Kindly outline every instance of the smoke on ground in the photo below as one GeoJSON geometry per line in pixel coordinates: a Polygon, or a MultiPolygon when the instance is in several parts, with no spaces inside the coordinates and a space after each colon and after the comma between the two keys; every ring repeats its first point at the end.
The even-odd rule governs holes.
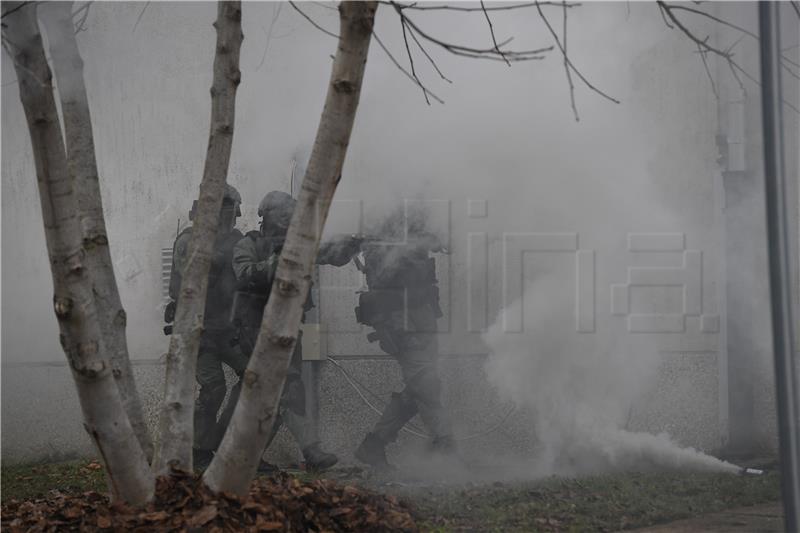
{"type": "Polygon", "coordinates": [[[643,393],[653,386],[659,367],[659,355],[650,338],[629,334],[576,333],[568,303],[558,294],[561,289],[552,275],[544,275],[526,286],[523,297],[504,309],[483,337],[490,350],[487,371],[488,378],[502,396],[533,412],[538,445],[532,464],[527,465],[530,476],[591,474],[612,470],[666,468],[736,473],[739,468],[691,448],[681,447],[665,433],[657,435],[629,430],[626,426],[643,393]],[[510,313],[523,313],[524,327],[521,333],[504,331],[505,316],[510,313]]]}

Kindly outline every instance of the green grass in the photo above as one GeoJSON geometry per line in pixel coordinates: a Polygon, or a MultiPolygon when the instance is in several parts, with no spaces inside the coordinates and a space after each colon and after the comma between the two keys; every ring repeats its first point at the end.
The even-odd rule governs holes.
{"type": "Polygon", "coordinates": [[[3,465],[0,470],[2,503],[12,499],[30,499],[44,496],[49,491],[55,489],[65,492],[105,491],[106,487],[103,471],[97,462],[83,459],[63,462],[33,465],[3,465]]]}
{"type": "Polygon", "coordinates": [[[776,473],[753,477],[743,477],[724,474],[674,473],[622,473],[612,475],[573,479],[552,478],[539,482],[478,486],[455,490],[443,488],[396,492],[414,505],[423,530],[440,533],[457,530],[509,531],[613,531],[667,522],[731,508],[776,501],[780,498],[779,479],[776,473]]]}
{"type": "MultiPolygon", "coordinates": [[[[724,474],[663,472],[659,473],[624,473],[575,479],[553,478],[534,482],[495,484],[438,485],[431,487],[370,487],[398,495],[411,505],[422,530],[437,533],[466,530],[499,531],[613,531],[667,522],[731,508],[776,501],[780,499],[779,478],[775,471],[762,476],[746,477],[724,474]]],[[[2,500],[39,498],[54,489],[64,492],[105,491],[103,472],[93,461],[79,460],[36,465],[2,465],[2,500]]],[[[297,473],[298,477],[315,478],[315,474],[297,473]]]]}

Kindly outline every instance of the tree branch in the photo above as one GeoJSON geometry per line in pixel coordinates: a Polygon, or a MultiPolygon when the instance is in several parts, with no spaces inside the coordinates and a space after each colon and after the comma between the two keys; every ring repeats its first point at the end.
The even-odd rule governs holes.
{"type": "Polygon", "coordinates": [[[697,46],[698,52],[700,56],[706,73],[708,78],[711,85],[712,91],[716,99],[719,100],[719,94],[718,94],[714,80],[712,76],[707,62],[706,55],[707,52],[703,50],[698,44],[697,46]]]}
{"type": "MultiPolygon", "coordinates": [[[[507,6],[474,7],[466,7],[462,5],[439,5],[419,4],[415,3],[411,4],[402,4],[388,0],[383,0],[378,3],[389,5],[399,5],[403,9],[423,11],[444,10],[462,12],[489,11],[497,11],[512,10],[533,7],[537,4],[532,2],[507,6]]],[[[556,2],[547,1],[538,3],[543,6],[562,6],[562,2],[556,2]]],[[[583,5],[580,3],[569,2],[565,4],[567,8],[577,7],[583,5]]]]}
{"type": "Polygon", "coordinates": [[[416,75],[413,58],[410,50],[407,37],[406,26],[405,20],[401,17],[401,24],[403,37],[407,53],[410,63],[411,73],[414,78],[418,83],[423,90],[423,94],[427,104],[430,106],[430,102],[427,96],[427,91],[424,87],[419,80],[418,76],[416,75]]]}
{"type": "Polygon", "coordinates": [[[597,88],[586,79],[583,75],[573,64],[569,58],[560,40],[537,2],[537,8],[538,12],[554,39],[563,56],[566,63],[584,83],[588,88],[605,98],[614,103],[619,104],[619,100],[612,97],[597,88]]]}
{"type": "Polygon", "coordinates": [[[413,31],[409,31],[412,38],[415,42],[419,48],[429,61],[433,67],[442,79],[452,84],[452,81],[445,76],[443,74],[435,62],[425,49],[417,38],[413,31]]]}
{"type": "Polygon", "coordinates": [[[132,33],[135,32],[135,31],[145,12],[150,3],[150,1],[146,1],[139,15],[138,16],[136,21],[132,29],[132,33]]]}
{"type": "Polygon", "coordinates": [[[35,2],[28,1],[24,1],[20,3],[20,4],[9,9],[5,12],[0,15],[0,19],[4,18],[7,16],[12,14],[26,6],[27,5],[32,4],[35,2]]]}
{"type": "Polygon", "coordinates": [[[510,62],[507,59],[504,54],[500,50],[494,33],[493,26],[491,20],[487,11],[483,0],[480,0],[480,4],[488,24],[495,49],[500,55],[509,67],[511,66],[510,62]]]}
{"type": "Polygon", "coordinates": [[[422,83],[401,66],[388,49],[380,39],[375,31],[373,29],[373,36],[378,44],[383,50],[398,69],[404,74],[413,82],[427,92],[434,99],[441,104],[445,103],[444,101],[428,89],[424,87],[422,83]]]}
{"type": "MultiPolygon", "coordinates": [[[[734,77],[737,81],[744,92],[745,88],[738,74],[740,73],[755,84],[760,87],[761,83],[733,60],[733,54],[731,50],[738,40],[730,47],[724,51],[708,44],[708,36],[704,39],[699,38],[681,22],[672,11],[677,8],[705,15],[712,19],[743,32],[743,34],[753,36],[753,34],[742,28],[726,23],[721,19],[705,13],[701,11],[669,4],[662,0],[657,0],[657,5],[664,16],[672,22],[676,28],[697,45],[699,49],[712,53],[724,59],[727,63],[734,77]]],[[[783,100],[783,103],[800,114],[800,110],[790,102],[783,100]]]]}
{"type": "Polygon", "coordinates": [[[277,7],[274,14],[269,27],[269,31],[263,29],[266,37],[266,42],[264,50],[260,61],[255,70],[256,72],[260,69],[264,62],[266,58],[274,27],[280,14],[282,3],[276,3],[277,7]]]}
{"type": "Polygon", "coordinates": [[[579,116],[576,105],[574,93],[574,86],[568,62],[567,61],[567,10],[565,5],[563,12],[563,35],[564,67],[569,86],[570,98],[571,106],[577,123],[579,120],[579,116]]]}
{"type": "Polygon", "coordinates": [[[289,4],[302,16],[316,28],[326,34],[337,39],[340,37],[338,35],[327,30],[318,24],[299,8],[294,2],[290,0],[289,4]]]}
{"type": "Polygon", "coordinates": [[[499,48],[513,40],[510,38],[489,49],[480,49],[446,42],[434,37],[420,29],[403,11],[406,7],[400,5],[395,2],[390,2],[396,11],[405,22],[409,30],[414,31],[422,38],[443,48],[452,54],[464,57],[502,61],[515,61],[540,60],[544,58],[543,54],[553,49],[552,46],[535,50],[517,51],[499,51],[499,48]]]}

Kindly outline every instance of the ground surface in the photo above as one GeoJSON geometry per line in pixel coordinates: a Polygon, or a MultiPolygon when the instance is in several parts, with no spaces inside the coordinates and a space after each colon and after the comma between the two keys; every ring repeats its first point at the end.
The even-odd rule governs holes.
{"type": "MultiPolygon", "coordinates": [[[[693,521],[670,524],[670,529],[656,527],[645,531],[763,531],[780,530],[779,506],[765,504],[778,501],[780,495],[778,475],[772,471],[762,476],[743,477],[726,474],[678,473],[628,473],[572,479],[551,478],[538,481],[505,483],[493,482],[448,484],[395,477],[391,479],[373,478],[356,469],[339,469],[324,475],[343,484],[354,484],[397,497],[408,504],[421,530],[438,532],[459,531],[612,531],[642,528],[693,518],[693,521]]],[[[2,498],[4,506],[12,499],[25,499],[45,495],[53,488],[69,494],[104,489],[102,470],[96,462],[75,461],[48,465],[2,467],[2,498]]],[[[314,476],[295,471],[295,476],[306,482],[314,476]]]]}

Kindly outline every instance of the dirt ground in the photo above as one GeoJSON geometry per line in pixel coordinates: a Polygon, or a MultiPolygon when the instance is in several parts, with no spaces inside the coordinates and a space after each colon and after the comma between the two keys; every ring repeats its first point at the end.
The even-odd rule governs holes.
{"type": "MultiPolygon", "coordinates": [[[[656,532],[669,531],[781,531],[779,478],[774,469],[761,476],[745,477],[728,474],[673,472],[627,472],[579,478],[549,478],[532,481],[498,482],[485,481],[477,482],[463,481],[447,483],[399,475],[376,477],[359,468],[338,468],[317,477],[296,469],[291,474],[304,480],[321,477],[395,496],[409,505],[420,530],[441,533],[454,531],[605,531],[636,530],[656,532]]],[[[105,489],[102,468],[96,461],[81,460],[55,464],[10,466],[2,466],[2,500],[35,498],[54,488],[66,493],[105,489]]]]}

